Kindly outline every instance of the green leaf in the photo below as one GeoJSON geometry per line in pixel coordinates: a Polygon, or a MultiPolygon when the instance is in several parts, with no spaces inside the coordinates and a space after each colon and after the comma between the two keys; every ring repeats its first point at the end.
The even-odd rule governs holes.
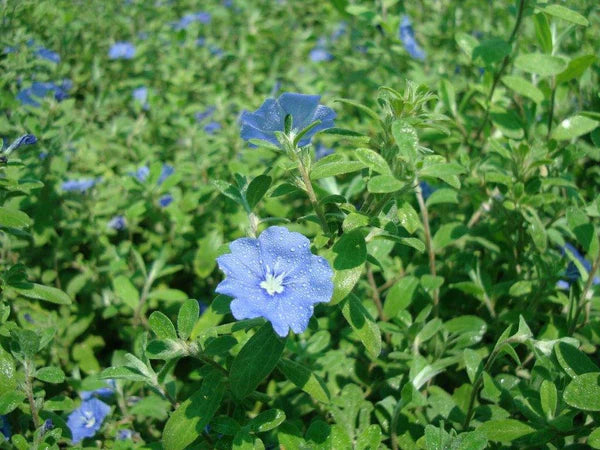
{"type": "Polygon", "coordinates": [[[458,164],[450,162],[451,163],[435,163],[422,168],[419,173],[420,177],[428,177],[437,178],[447,183],[456,189],[460,189],[460,182],[457,175],[464,173],[464,168],[458,164]]]}
{"type": "Polygon", "coordinates": [[[355,448],[358,450],[364,450],[379,449],[382,438],[382,433],[381,429],[379,425],[369,425],[359,436],[355,448]]]}
{"type": "Polygon", "coordinates": [[[466,235],[469,231],[467,227],[461,223],[455,222],[442,225],[435,234],[433,238],[433,243],[436,250],[440,250],[452,243],[456,241],[466,235]]]}
{"type": "Polygon", "coordinates": [[[596,449],[600,449],[600,427],[592,431],[588,437],[587,442],[587,443],[591,448],[596,449]]]}
{"type": "Polygon", "coordinates": [[[509,291],[509,295],[516,297],[525,295],[531,293],[532,289],[532,282],[525,280],[515,282],[510,288],[509,291]]]}
{"type": "Polygon", "coordinates": [[[538,13],[533,16],[536,34],[539,43],[545,53],[550,54],[552,53],[553,44],[552,41],[552,37],[550,27],[546,16],[542,13],[538,13]]]}
{"type": "Polygon", "coordinates": [[[21,229],[30,226],[32,223],[32,221],[27,214],[19,210],[15,210],[0,206],[0,226],[5,227],[21,229]]]}
{"type": "Polygon", "coordinates": [[[381,333],[377,325],[356,295],[350,294],[341,306],[343,315],[352,328],[356,335],[364,345],[367,351],[372,358],[377,358],[381,352],[382,344],[381,337],[381,333]]]}
{"type": "Polygon", "coordinates": [[[569,63],[567,67],[564,71],[557,75],[556,80],[557,83],[562,83],[567,82],[574,79],[580,78],[586,70],[589,67],[597,60],[596,56],[592,54],[593,55],[585,55],[578,57],[572,59],[569,63]]]}
{"type": "Polygon", "coordinates": [[[27,358],[34,358],[36,354],[40,348],[40,336],[32,330],[21,329],[17,328],[11,330],[11,337],[15,340],[18,347],[18,351],[27,358]]]}
{"type": "Polygon", "coordinates": [[[554,346],[554,350],[557,360],[564,371],[571,377],[593,372],[600,372],[600,370],[596,364],[583,352],[572,345],[563,342],[559,342],[554,346]]]}
{"type": "Polygon", "coordinates": [[[508,75],[503,77],[502,78],[502,82],[510,89],[514,91],[521,96],[526,97],[532,99],[536,103],[541,103],[544,99],[544,95],[542,91],[530,82],[519,76],[508,75]]]}
{"type": "Polygon", "coordinates": [[[551,137],[557,140],[569,140],[588,133],[597,128],[600,123],[597,121],[588,117],[580,115],[576,115],[562,121],[553,131],[551,137]]]}
{"type": "Polygon", "coordinates": [[[259,414],[248,422],[247,426],[248,426],[250,431],[255,433],[262,432],[266,432],[276,428],[283,422],[286,418],[285,412],[280,409],[269,409],[259,414]]]}
{"type": "Polygon", "coordinates": [[[368,115],[377,122],[381,121],[380,120],[379,117],[377,113],[371,109],[357,102],[348,99],[344,99],[340,98],[341,99],[336,99],[335,102],[337,102],[347,104],[357,108],[358,109],[362,111],[368,115]]]}
{"type": "Polygon", "coordinates": [[[246,199],[249,207],[252,209],[256,206],[268,190],[270,188],[272,179],[266,175],[260,175],[253,179],[249,185],[246,191],[246,199]]]}
{"type": "Polygon", "coordinates": [[[323,380],[308,368],[304,365],[295,362],[286,358],[281,358],[277,365],[278,370],[280,370],[286,378],[299,388],[316,400],[325,403],[329,403],[330,399],[330,395],[327,387],[323,380]]]}
{"type": "Polygon", "coordinates": [[[498,419],[494,420],[488,420],[478,427],[477,430],[482,432],[487,436],[488,440],[498,442],[507,443],[518,439],[535,431],[535,429],[525,423],[512,419],[498,419]]]}
{"type": "Polygon", "coordinates": [[[429,207],[439,204],[458,204],[458,194],[456,190],[449,188],[441,188],[434,191],[429,197],[426,201],[426,205],[429,207]]]}
{"type": "Polygon", "coordinates": [[[311,170],[310,177],[314,180],[322,178],[340,175],[357,171],[362,169],[365,167],[364,163],[359,161],[329,160],[323,158],[316,163],[311,170]]]}
{"type": "Polygon", "coordinates": [[[256,388],[271,372],[277,364],[283,351],[286,339],[278,336],[274,331],[270,324],[266,323],[249,339],[237,355],[232,363],[229,378],[231,390],[235,397],[242,399],[256,389],[256,388]]]}
{"type": "Polygon", "coordinates": [[[116,295],[118,297],[126,304],[131,308],[135,310],[139,302],[139,292],[127,277],[121,275],[113,279],[113,288],[116,295]]]}
{"type": "Polygon", "coordinates": [[[392,134],[399,150],[399,156],[412,166],[416,163],[418,152],[418,136],[415,128],[403,120],[399,119],[392,123],[392,134]]]}
{"type": "Polygon", "coordinates": [[[366,261],[367,255],[367,250],[364,238],[360,230],[355,230],[343,234],[333,247],[333,252],[337,254],[337,255],[334,261],[334,268],[337,270],[343,270],[355,268],[360,266],[366,261]]]}
{"type": "Polygon", "coordinates": [[[563,397],[564,401],[569,405],[575,408],[587,411],[600,411],[600,372],[593,372],[575,376],[567,386],[564,392],[563,397]]]}
{"type": "Polygon", "coordinates": [[[149,318],[149,323],[150,327],[159,339],[177,339],[177,335],[175,327],[169,318],[160,311],[154,311],[149,318]]]}
{"type": "Polygon", "coordinates": [[[515,60],[515,66],[523,71],[537,74],[543,77],[556,75],[564,71],[568,64],[567,60],[561,57],[542,54],[540,53],[531,53],[527,54],[520,54],[515,60]]]}
{"type": "Polygon", "coordinates": [[[398,242],[402,244],[413,248],[422,253],[425,251],[425,245],[421,240],[417,238],[408,237],[398,238],[398,242]]]}
{"type": "Polygon", "coordinates": [[[471,58],[474,50],[477,46],[478,42],[476,38],[470,34],[462,32],[458,32],[455,36],[455,40],[460,48],[471,58]]]}
{"type": "Polygon", "coordinates": [[[104,379],[122,379],[132,381],[149,381],[148,377],[139,372],[139,371],[129,367],[110,367],[103,370],[99,376],[99,378],[104,379]]]}
{"type": "Polygon", "coordinates": [[[404,187],[404,183],[397,179],[392,175],[378,175],[373,177],[369,180],[367,188],[369,192],[374,193],[388,193],[395,192],[402,189],[404,187]]]}
{"type": "Polygon", "coordinates": [[[25,398],[26,396],[22,391],[13,390],[0,395],[0,415],[4,415],[8,414],[17,408],[25,398]]]}
{"type": "Polygon", "coordinates": [[[167,360],[176,358],[183,355],[185,351],[178,340],[172,339],[155,339],[148,343],[146,350],[147,354],[150,359],[158,359],[167,360]]]}
{"type": "Polygon", "coordinates": [[[390,288],[385,298],[384,309],[384,313],[389,319],[396,317],[399,312],[407,308],[413,300],[414,294],[419,284],[419,279],[408,274],[401,279],[390,288]]]}
{"type": "Polygon", "coordinates": [[[561,5],[555,4],[544,6],[543,11],[548,14],[558,18],[578,25],[587,26],[589,25],[589,21],[582,15],[573,10],[561,5]]]}
{"type": "Polygon", "coordinates": [[[178,315],[177,322],[177,328],[181,339],[187,340],[190,335],[199,316],[199,305],[197,300],[193,299],[189,299],[184,302],[180,308],[178,315]]]}
{"type": "Polygon", "coordinates": [[[244,203],[241,193],[238,188],[231,184],[221,180],[212,180],[211,182],[215,188],[221,192],[222,194],[231,199],[242,206],[244,203]]]}
{"type": "Polygon", "coordinates": [[[421,222],[418,214],[409,202],[404,202],[398,209],[398,216],[401,226],[405,228],[408,233],[412,234],[422,227],[422,223],[421,222]]]}
{"type": "Polygon", "coordinates": [[[476,65],[489,67],[501,61],[506,56],[510,54],[511,50],[511,45],[502,39],[496,38],[483,41],[473,49],[472,58],[473,61],[476,65]]]}
{"type": "Polygon", "coordinates": [[[440,92],[442,100],[447,110],[455,117],[457,115],[456,94],[453,84],[447,79],[442,79],[440,82],[440,92]]]}
{"type": "Polygon", "coordinates": [[[17,385],[17,380],[15,375],[16,369],[15,361],[11,354],[6,351],[1,345],[0,347],[0,395],[11,391],[15,389],[17,385]]]}
{"type": "Polygon", "coordinates": [[[465,349],[463,352],[463,356],[465,365],[470,382],[474,383],[476,379],[483,369],[482,358],[478,352],[471,349],[465,349]]]}
{"type": "Polygon", "coordinates": [[[365,166],[371,169],[376,172],[386,175],[392,175],[391,169],[383,157],[378,153],[373,150],[366,148],[359,148],[355,150],[354,154],[358,160],[362,162],[365,166]]]}
{"type": "Polygon", "coordinates": [[[65,378],[65,374],[60,368],[56,367],[45,367],[37,370],[34,377],[42,381],[55,384],[62,383],[65,378]]]}
{"type": "Polygon", "coordinates": [[[201,388],[194,393],[177,408],[172,414],[165,425],[162,437],[162,442],[165,450],[182,450],[191,444],[200,436],[219,407],[225,391],[225,384],[220,373],[216,371],[211,371],[206,376],[202,382],[201,388]]]}
{"type": "Polygon", "coordinates": [[[543,380],[540,389],[540,401],[542,409],[546,415],[546,418],[550,420],[555,417],[556,410],[558,403],[558,395],[556,385],[552,381],[548,380],[543,380]]]}
{"type": "Polygon", "coordinates": [[[22,295],[31,298],[45,301],[56,304],[65,305],[71,305],[71,298],[66,293],[59,289],[34,283],[28,283],[26,288],[17,288],[11,285],[11,287],[22,295]]]}
{"type": "Polygon", "coordinates": [[[358,281],[363,271],[364,264],[351,269],[341,270],[334,270],[333,282],[334,286],[334,291],[329,305],[334,305],[338,303],[348,296],[358,281]]]}

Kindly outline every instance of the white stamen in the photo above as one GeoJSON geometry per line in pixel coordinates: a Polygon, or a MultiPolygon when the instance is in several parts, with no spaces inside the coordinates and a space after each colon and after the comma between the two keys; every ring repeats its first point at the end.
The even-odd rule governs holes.
{"type": "Polygon", "coordinates": [[[276,293],[278,294],[282,293],[284,289],[283,284],[283,279],[286,273],[282,273],[276,276],[274,274],[272,270],[267,265],[266,271],[265,280],[261,282],[259,286],[265,290],[266,290],[268,294],[272,296],[276,293]]]}

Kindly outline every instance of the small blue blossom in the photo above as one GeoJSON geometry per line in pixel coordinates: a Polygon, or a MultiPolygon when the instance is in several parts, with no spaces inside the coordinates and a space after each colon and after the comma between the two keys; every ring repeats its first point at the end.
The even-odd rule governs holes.
{"type": "Polygon", "coordinates": [[[87,178],[89,179],[68,180],[62,183],[61,187],[63,191],[72,192],[77,191],[82,193],[90,189],[98,183],[100,182],[100,179],[91,179],[87,178]]]}
{"type": "Polygon", "coordinates": [[[300,146],[308,145],[315,134],[319,131],[333,127],[336,114],[331,108],[319,104],[320,95],[307,95],[295,93],[284,93],[277,99],[268,98],[257,111],[253,112],[244,111],[241,116],[241,136],[244,140],[255,139],[264,140],[276,145],[280,145],[275,135],[276,131],[284,132],[284,123],[286,115],[291,115],[293,120],[292,125],[292,132],[297,133],[315,121],[320,120],[319,124],[312,128],[302,139],[299,143],[300,146]]]}
{"type": "Polygon", "coordinates": [[[175,170],[173,166],[167,164],[163,164],[159,178],[157,181],[157,184],[160,185],[171,175],[173,174],[175,170]]]}
{"type": "Polygon", "coordinates": [[[315,62],[319,62],[330,61],[334,59],[333,55],[324,48],[319,46],[317,46],[311,50],[309,54],[311,61],[315,62]]]}
{"type": "Polygon", "coordinates": [[[159,200],[159,205],[163,208],[167,207],[168,205],[172,203],[173,199],[172,195],[170,194],[166,194],[162,196],[161,196],[159,200]]]}
{"type": "MultiPolygon", "coordinates": [[[[4,152],[8,155],[13,151],[25,145],[32,145],[37,143],[37,138],[32,134],[25,134],[16,139],[4,152]]],[[[0,153],[3,152],[1,144],[0,146],[0,153]]]]}
{"type": "Polygon", "coordinates": [[[147,101],[148,95],[148,88],[144,86],[140,86],[140,87],[134,89],[132,93],[132,98],[133,96],[134,101],[139,102],[144,110],[148,110],[149,109],[149,105],[147,101]]]}
{"type": "Polygon", "coordinates": [[[334,31],[331,36],[331,41],[334,42],[340,38],[345,34],[346,34],[347,30],[348,27],[346,22],[342,21],[341,20],[338,25],[334,31]]]}
{"type": "Polygon", "coordinates": [[[195,114],[195,118],[198,123],[201,123],[203,120],[208,118],[212,116],[216,110],[216,106],[211,106],[206,109],[206,110],[199,112],[195,114]]]}
{"type": "Polygon", "coordinates": [[[39,159],[41,160],[45,160],[49,155],[49,153],[47,152],[40,152],[39,155],[39,159]]]}
{"type": "Polygon", "coordinates": [[[5,46],[3,50],[3,54],[17,53],[17,49],[15,47],[11,46],[5,46]]]}
{"type": "Polygon", "coordinates": [[[223,55],[224,53],[224,51],[220,48],[214,45],[209,45],[209,50],[212,55],[219,56],[219,57],[223,55]]]}
{"type": "Polygon", "coordinates": [[[27,322],[32,324],[35,323],[35,322],[32,317],[31,314],[27,313],[25,313],[23,317],[27,322]]]}
{"type": "Polygon", "coordinates": [[[180,30],[187,29],[192,23],[197,22],[204,24],[210,23],[211,17],[210,13],[201,11],[195,13],[187,14],[184,16],[177,22],[173,24],[174,29],[179,31],[180,30]]]}
{"type": "Polygon", "coordinates": [[[7,418],[5,415],[1,415],[0,418],[0,434],[4,435],[4,437],[6,440],[10,439],[11,435],[12,435],[11,430],[11,428],[7,418]]]}
{"type": "Polygon", "coordinates": [[[136,50],[134,45],[130,42],[120,41],[122,42],[117,42],[111,46],[109,50],[108,57],[111,59],[131,59],[135,56],[136,50]]]}
{"type": "Polygon", "coordinates": [[[55,99],[60,102],[68,97],[68,91],[72,86],[71,80],[66,80],[61,84],[59,85],[52,82],[33,82],[31,86],[20,91],[16,97],[22,104],[37,107],[41,106],[38,100],[44,97],[50,93],[54,93],[55,99]]]}
{"type": "Polygon", "coordinates": [[[424,201],[425,200],[427,200],[433,193],[436,189],[434,188],[426,182],[422,180],[419,184],[424,201]]]}
{"type": "Polygon", "coordinates": [[[313,313],[314,304],[329,302],[333,293],[332,270],[327,260],[311,253],[309,240],[300,233],[289,231],[286,227],[272,226],[261,233],[258,238],[240,238],[230,244],[230,253],[217,257],[217,264],[227,277],[216,287],[216,292],[234,298],[230,305],[233,316],[238,320],[250,318],[263,317],[270,321],[276,333],[282,337],[287,335],[290,328],[297,334],[305,330],[313,313]]]}
{"type": "Polygon", "coordinates": [[[315,160],[318,160],[324,157],[334,153],[334,150],[326,146],[319,142],[315,146],[315,160]]]}
{"type": "Polygon", "coordinates": [[[43,47],[38,47],[36,51],[36,53],[39,57],[47,60],[57,64],[59,63],[61,59],[59,54],[58,53],[43,47]]]}
{"type": "Polygon", "coordinates": [[[46,432],[54,428],[54,425],[51,419],[46,419],[44,422],[43,427],[43,431],[46,432]]]}
{"type": "Polygon", "coordinates": [[[402,18],[399,29],[399,37],[403,43],[406,50],[414,59],[423,60],[425,59],[426,55],[417,42],[415,38],[414,31],[410,19],[406,14],[402,18]]]}
{"type": "Polygon", "coordinates": [[[73,443],[77,443],[85,438],[94,436],[101,427],[104,420],[110,411],[110,406],[95,398],[91,398],[82,402],[81,406],[75,410],[68,416],[67,425],[71,431],[73,443]]]}
{"type": "Polygon", "coordinates": [[[133,431],[128,429],[121,429],[120,431],[119,429],[117,436],[117,440],[126,440],[131,439],[133,435],[133,431]]]}
{"type": "Polygon", "coordinates": [[[214,134],[214,133],[222,128],[221,124],[217,122],[213,121],[211,122],[210,122],[204,126],[204,131],[208,134],[214,134]]]}
{"type": "MultiPolygon", "coordinates": [[[[567,267],[565,275],[566,280],[558,280],[557,287],[564,290],[569,289],[571,284],[581,278],[581,275],[577,266],[573,261],[570,261],[567,267]]],[[[568,256],[567,253],[571,254],[571,257],[577,260],[588,274],[591,271],[592,267],[591,263],[584,258],[574,246],[568,243],[565,243],[561,250],[563,256],[568,256]]],[[[592,282],[593,285],[600,285],[600,276],[595,276],[592,282]]]]}
{"type": "Polygon", "coordinates": [[[135,177],[138,181],[143,182],[146,180],[149,175],[150,171],[150,169],[146,166],[141,166],[134,172],[130,172],[129,174],[135,177]]]}
{"type": "Polygon", "coordinates": [[[126,228],[126,222],[125,218],[121,215],[117,215],[112,218],[107,224],[108,227],[113,229],[116,230],[122,230],[126,228]]]}

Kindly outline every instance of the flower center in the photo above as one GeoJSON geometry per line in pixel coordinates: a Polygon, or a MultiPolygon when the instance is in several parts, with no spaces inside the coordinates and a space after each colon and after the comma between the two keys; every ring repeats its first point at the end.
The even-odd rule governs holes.
{"type": "Polygon", "coordinates": [[[260,284],[260,287],[264,289],[271,296],[282,293],[284,289],[283,280],[285,273],[282,273],[276,276],[273,271],[267,266],[265,278],[260,284]]]}
{"type": "Polygon", "coordinates": [[[96,421],[95,417],[94,417],[92,412],[84,412],[83,414],[86,421],[84,426],[87,428],[90,428],[94,426],[96,421]]]}

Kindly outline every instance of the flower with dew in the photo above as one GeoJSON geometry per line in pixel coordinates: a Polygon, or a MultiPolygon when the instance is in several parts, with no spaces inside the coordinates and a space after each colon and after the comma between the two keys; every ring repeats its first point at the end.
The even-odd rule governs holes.
{"type": "Polygon", "coordinates": [[[173,199],[172,195],[170,194],[166,194],[162,196],[161,196],[159,200],[159,205],[163,208],[167,207],[168,205],[172,203],[173,199]]]}
{"type": "Polygon", "coordinates": [[[96,398],[91,398],[82,402],[79,408],[75,410],[68,416],[67,425],[71,431],[73,443],[77,443],[85,438],[94,436],[101,427],[104,420],[110,411],[110,406],[96,398]]]}
{"type": "Polygon", "coordinates": [[[399,29],[399,37],[403,43],[406,50],[414,59],[423,60],[425,59],[426,55],[425,53],[416,41],[413,28],[410,19],[406,14],[402,18],[399,29]]]}
{"type": "MultiPolygon", "coordinates": [[[[564,290],[569,289],[571,284],[581,278],[581,274],[579,269],[573,260],[571,260],[567,267],[565,275],[566,280],[558,280],[557,287],[564,290]]],[[[576,260],[583,268],[589,274],[592,268],[591,263],[584,258],[574,246],[566,242],[561,251],[563,255],[576,260]]],[[[600,277],[595,275],[592,281],[592,285],[600,285],[600,277]]]]}
{"type": "Polygon", "coordinates": [[[125,229],[127,225],[126,220],[123,215],[115,215],[107,224],[107,226],[115,230],[121,230],[125,229]]]}
{"type": "Polygon", "coordinates": [[[62,183],[61,187],[63,191],[70,192],[76,191],[81,192],[85,192],[93,187],[101,181],[101,178],[94,179],[92,178],[88,178],[86,179],[68,180],[62,183]]]}
{"type": "Polygon", "coordinates": [[[135,55],[136,51],[135,47],[132,43],[124,41],[120,41],[115,43],[110,47],[108,55],[109,59],[132,59],[135,55]]]}
{"type": "Polygon", "coordinates": [[[319,104],[320,95],[308,95],[296,93],[284,93],[277,99],[269,98],[254,112],[243,111],[241,118],[241,136],[244,140],[257,139],[264,140],[278,146],[281,146],[276,137],[275,132],[285,132],[285,117],[290,114],[292,118],[292,134],[296,134],[316,121],[321,121],[306,133],[299,142],[299,146],[305,146],[309,144],[313,136],[318,132],[333,127],[336,114],[331,108],[319,104]]]}
{"type": "Polygon", "coordinates": [[[310,252],[310,240],[299,233],[289,231],[286,227],[272,226],[262,232],[258,238],[240,238],[230,244],[230,253],[217,257],[217,263],[225,275],[225,279],[217,286],[216,292],[233,298],[230,307],[233,315],[237,320],[262,317],[270,321],[276,333],[283,337],[287,335],[290,329],[296,333],[301,333],[307,328],[315,304],[329,302],[333,293],[332,270],[327,260],[310,252]]]}

